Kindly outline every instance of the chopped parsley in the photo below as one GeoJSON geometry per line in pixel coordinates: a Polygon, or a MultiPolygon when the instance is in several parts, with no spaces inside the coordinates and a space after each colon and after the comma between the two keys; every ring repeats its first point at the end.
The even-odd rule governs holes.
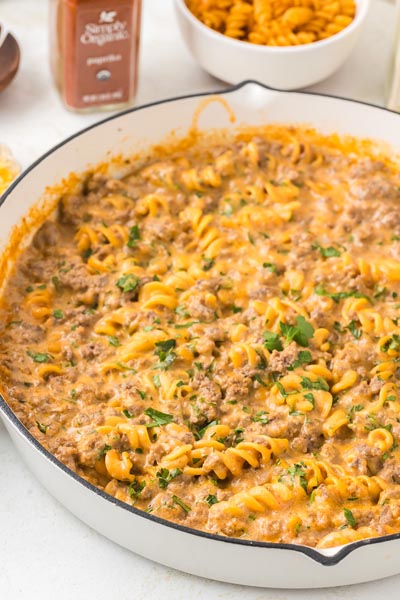
{"type": "Polygon", "coordinates": [[[40,432],[44,434],[46,434],[48,427],[48,426],[43,424],[38,421],[36,421],[37,426],[40,432]]]}
{"type": "Polygon", "coordinates": [[[333,327],[338,333],[344,333],[344,330],[341,325],[340,322],[334,320],[333,327]]]}
{"type": "Polygon", "coordinates": [[[176,347],[176,340],[174,339],[167,339],[169,340],[159,341],[161,342],[156,342],[155,347],[156,345],[156,354],[165,353],[169,352],[171,350],[176,347]]]}
{"type": "Polygon", "coordinates": [[[377,299],[386,294],[388,291],[386,287],[382,287],[376,286],[375,288],[375,292],[373,296],[376,300],[377,299]]]}
{"type": "Polygon", "coordinates": [[[365,430],[370,431],[380,428],[386,429],[389,433],[392,429],[392,425],[391,423],[384,425],[377,419],[376,415],[372,414],[367,414],[368,418],[371,422],[369,424],[365,426],[365,430]]]}
{"type": "Polygon", "coordinates": [[[352,421],[356,412],[359,412],[363,410],[364,409],[364,405],[360,404],[356,404],[351,407],[348,414],[350,421],[352,421]]]}
{"type": "Polygon", "coordinates": [[[255,416],[252,417],[252,421],[255,422],[259,422],[262,424],[268,424],[269,422],[268,412],[266,411],[258,411],[255,416]]]}
{"type": "Polygon", "coordinates": [[[210,422],[202,428],[196,431],[194,431],[194,434],[197,439],[201,439],[208,428],[219,424],[219,422],[218,420],[214,420],[210,422]]]}
{"type": "Polygon", "coordinates": [[[172,497],[173,502],[178,505],[183,509],[185,513],[189,513],[191,511],[191,507],[190,507],[183,502],[178,496],[174,495],[172,497]]]}
{"type": "Polygon", "coordinates": [[[109,345],[116,347],[120,346],[120,342],[118,338],[115,336],[108,336],[108,339],[109,345]]]}
{"type": "Polygon", "coordinates": [[[129,484],[128,489],[128,493],[130,497],[134,500],[137,500],[140,496],[143,490],[146,486],[146,482],[145,481],[141,482],[134,480],[129,484]]]}
{"type": "Polygon", "coordinates": [[[294,483],[296,477],[298,477],[300,486],[307,492],[307,487],[306,472],[304,468],[305,467],[304,463],[296,463],[287,469],[288,475],[290,475],[291,482],[294,483]]]}
{"type": "Polygon", "coordinates": [[[124,293],[131,292],[136,290],[139,284],[139,278],[132,274],[127,274],[120,277],[116,283],[116,284],[124,293]]]}
{"type": "Polygon", "coordinates": [[[308,400],[311,404],[314,409],[315,407],[315,399],[314,395],[310,392],[304,394],[304,398],[308,400]]]}
{"type": "Polygon", "coordinates": [[[344,515],[349,525],[353,528],[356,526],[356,520],[351,510],[347,508],[345,508],[343,509],[344,515]]]}
{"type": "Polygon", "coordinates": [[[341,252],[337,249],[335,247],[331,246],[325,248],[321,246],[318,244],[313,244],[312,247],[313,250],[319,249],[320,253],[323,258],[337,257],[341,256],[341,252]]]}
{"type": "Polygon", "coordinates": [[[212,494],[208,494],[204,499],[205,501],[209,506],[210,507],[215,504],[219,502],[216,496],[212,494]]]}
{"type": "Polygon", "coordinates": [[[264,387],[268,387],[268,384],[263,380],[259,374],[253,374],[251,378],[252,380],[257,382],[264,387]]]}
{"type": "Polygon", "coordinates": [[[264,343],[264,347],[268,349],[269,350],[276,350],[280,351],[283,350],[283,346],[281,341],[279,335],[270,331],[264,331],[263,333],[264,343]]]}
{"type": "Polygon", "coordinates": [[[243,441],[245,439],[242,437],[243,431],[244,433],[244,428],[237,428],[233,430],[234,436],[232,441],[233,445],[236,445],[243,441]]]}
{"type": "Polygon", "coordinates": [[[277,266],[275,263],[265,262],[263,263],[263,267],[270,271],[272,273],[276,273],[277,271],[277,266]]]}
{"type": "Polygon", "coordinates": [[[63,311],[60,309],[55,309],[53,312],[53,317],[56,319],[62,319],[64,316],[63,311]]]}
{"type": "Polygon", "coordinates": [[[172,326],[177,329],[181,329],[188,328],[196,324],[198,324],[202,322],[200,321],[190,321],[190,322],[179,324],[177,323],[172,326]]]}
{"type": "Polygon", "coordinates": [[[301,376],[301,384],[303,389],[311,389],[329,391],[329,385],[325,379],[321,377],[318,377],[316,381],[312,381],[312,380],[305,376],[301,376]]]}
{"type": "Polygon", "coordinates": [[[307,347],[309,346],[309,339],[313,337],[314,329],[312,325],[302,316],[296,316],[296,326],[286,324],[282,322],[279,323],[281,333],[286,339],[288,343],[293,341],[297,342],[300,346],[307,347]]]}
{"type": "Polygon", "coordinates": [[[311,353],[307,350],[303,351],[300,351],[295,361],[288,368],[288,370],[293,370],[298,367],[304,365],[311,363],[312,359],[311,353]]]}
{"type": "Polygon", "coordinates": [[[285,398],[289,395],[288,391],[287,393],[283,385],[278,381],[276,381],[275,384],[277,387],[282,397],[285,398]]]}
{"type": "Polygon", "coordinates": [[[190,317],[190,314],[185,307],[181,306],[177,306],[175,310],[175,313],[182,317],[190,317]]]}
{"type": "Polygon", "coordinates": [[[166,370],[172,365],[175,360],[177,356],[173,350],[176,346],[176,339],[168,339],[168,340],[157,342],[156,341],[154,354],[159,357],[159,361],[153,368],[157,369],[166,370]]]}
{"type": "Polygon", "coordinates": [[[156,369],[164,370],[164,371],[169,369],[169,368],[173,363],[176,357],[176,353],[172,352],[169,352],[165,357],[165,359],[159,361],[153,368],[156,369]]]}
{"type": "Polygon", "coordinates": [[[173,416],[169,414],[158,411],[152,408],[148,408],[143,413],[148,416],[153,420],[149,423],[144,424],[147,427],[156,427],[160,426],[165,425],[173,421],[173,416]]]}
{"type": "Polygon", "coordinates": [[[129,235],[129,239],[127,243],[127,246],[131,248],[135,246],[137,241],[141,239],[140,233],[138,225],[135,225],[130,228],[129,235]]]}
{"type": "Polygon", "coordinates": [[[381,348],[382,352],[388,352],[388,350],[392,350],[396,351],[399,350],[400,346],[400,336],[397,334],[393,334],[385,343],[381,348]]]}
{"type": "Polygon", "coordinates": [[[351,320],[345,328],[345,329],[349,330],[355,339],[359,339],[362,335],[362,329],[358,326],[356,321],[355,320],[351,320]]]}
{"type": "Polygon", "coordinates": [[[60,286],[60,282],[58,277],[57,276],[53,276],[51,279],[52,282],[56,290],[58,290],[60,286]]]}
{"type": "Polygon", "coordinates": [[[51,355],[47,353],[33,352],[29,350],[28,349],[27,354],[34,362],[39,363],[45,363],[50,361],[52,357],[51,355]]]}
{"type": "Polygon", "coordinates": [[[161,387],[161,383],[160,378],[158,374],[157,374],[152,377],[152,379],[154,384],[156,388],[160,388],[161,387]]]}
{"type": "Polygon", "coordinates": [[[112,447],[110,445],[106,444],[100,449],[97,456],[97,460],[101,460],[110,449],[111,451],[112,447]]]}
{"type": "Polygon", "coordinates": [[[125,409],[122,411],[125,416],[125,417],[129,418],[129,419],[134,417],[134,415],[130,413],[131,412],[127,409],[125,409]]]}
{"type": "Polygon", "coordinates": [[[182,470],[178,468],[175,468],[170,471],[166,468],[162,468],[156,473],[156,477],[158,478],[159,487],[164,490],[174,478],[182,474],[182,470]]]}
{"type": "Polygon", "coordinates": [[[240,307],[233,304],[232,303],[231,308],[232,312],[235,314],[239,313],[243,311],[243,308],[240,307]]]}
{"type": "Polygon", "coordinates": [[[341,300],[346,299],[350,297],[360,298],[364,298],[368,300],[372,304],[371,299],[367,296],[359,292],[354,290],[350,291],[344,291],[333,293],[328,292],[325,287],[322,283],[314,288],[314,293],[321,296],[329,297],[333,299],[335,303],[339,303],[341,300]]]}
{"type": "Polygon", "coordinates": [[[203,260],[202,270],[204,271],[208,271],[214,266],[215,262],[216,261],[212,258],[204,257],[203,260]]]}

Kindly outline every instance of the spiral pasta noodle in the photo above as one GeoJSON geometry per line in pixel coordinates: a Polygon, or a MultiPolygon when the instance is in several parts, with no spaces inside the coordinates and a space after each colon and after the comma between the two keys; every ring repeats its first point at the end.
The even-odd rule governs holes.
{"type": "Polygon", "coordinates": [[[333,2],[324,0],[187,0],[187,6],[196,17],[209,27],[231,38],[256,44],[274,46],[293,46],[311,43],[328,38],[340,32],[351,24],[355,15],[356,8],[353,0],[340,0],[333,2]]]}

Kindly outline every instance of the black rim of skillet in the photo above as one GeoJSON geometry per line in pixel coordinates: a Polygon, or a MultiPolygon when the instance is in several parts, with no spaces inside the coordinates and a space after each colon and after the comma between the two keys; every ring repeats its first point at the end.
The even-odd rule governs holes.
{"type": "MultiPolygon", "coordinates": [[[[100,497],[122,509],[161,525],[172,528],[181,532],[229,544],[256,547],[264,549],[288,550],[304,554],[314,561],[324,566],[334,566],[341,562],[344,558],[357,549],[364,546],[400,539],[400,533],[360,540],[344,546],[332,556],[327,556],[312,547],[285,543],[260,542],[235,538],[229,538],[180,525],[145,512],[127,504],[109,495],[85,480],[65,465],[40,444],[36,438],[31,434],[19,420],[0,393],[0,409],[13,426],[48,460],[70,477],[100,497]]],[[[246,80],[236,85],[218,91],[202,92],[174,97],[152,102],[117,113],[103,119],[75,133],[53,147],[41,156],[23,171],[0,198],[0,207],[3,205],[16,186],[39,164],[56,151],[74,139],[99,126],[127,114],[159,105],[186,99],[207,96],[224,96],[237,91],[248,85],[254,85],[269,90],[286,94],[297,94],[324,97],[367,106],[398,115],[395,111],[366,102],[346,98],[339,96],[306,91],[292,91],[280,90],[263,84],[254,80],[246,80]]]]}

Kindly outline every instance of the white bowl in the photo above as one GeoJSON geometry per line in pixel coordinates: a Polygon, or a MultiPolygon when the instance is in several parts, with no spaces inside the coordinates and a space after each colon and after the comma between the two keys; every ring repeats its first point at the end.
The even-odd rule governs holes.
{"type": "MultiPolygon", "coordinates": [[[[27,430],[0,395],[0,416],[23,459],[38,479],[68,509],[93,528],[123,546],[146,557],[174,568],[204,577],[240,584],[267,587],[295,588],[336,586],[373,580],[400,572],[400,533],[378,538],[361,540],[341,547],[318,549],[292,544],[268,543],[223,537],[187,528],[136,509],[103,492],[73,472],[48,452],[27,430]]],[[[47,187],[56,185],[71,172],[83,172],[91,165],[100,163],[114,155],[131,155],[159,142],[173,131],[178,135],[185,135],[192,126],[194,113],[207,94],[200,94],[156,103],[115,115],[72,136],[40,158],[15,181],[0,199],[0,254],[5,250],[14,229],[43,195],[47,187]]],[[[268,123],[309,123],[322,131],[344,133],[371,139],[379,138],[400,151],[400,115],[364,104],[315,94],[274,91],[254,82],[246,82],[221,94],[236,115],[238,124],[258,125],[268,123]]],[[[199,128],[231,127],[227,113],[219,102],[210,102],[199,117],[199,128]]],[[[0,271],[0,286],[4,273],[0,271]]],[[[21,506],[21,524],[24,517],[21,506]]],[[[40,544],[34,551],[40,552],[40,544]]]]}
{"type": "Polygon", "coordinates": [[[229,38],[207,27],[190,12],[184,0],[174,0],[179,27],[186,45],[197,62],[212,75],[224,81],[235,84],[246,79],[254,79],[272,87],[284,90],[296,89],[311,85],[328,77],[342,65],[352,51],[364,24],[369,5],[369,0],[355,0],[357,8],[355,17],[351,24],[340,32],[327,39],[309,44],[285,47],[278,47],[258,45],[229,38]]]}

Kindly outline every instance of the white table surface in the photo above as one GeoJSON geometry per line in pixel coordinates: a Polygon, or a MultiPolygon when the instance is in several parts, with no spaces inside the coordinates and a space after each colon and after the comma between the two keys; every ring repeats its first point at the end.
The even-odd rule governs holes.
{"type": "MultiPolygon", "coordinates": [[[[80,600],[86,598],[100,600],[155,600],[161,597],[166,600],[311,600],[358,599],[369,600],[384,597],[388,600],[399,598],[400,575],[377,582],[343,588],[308,591],[267,590],[241,587],[209,581],[180,573],[148,561],[125,550],[93,531],[70,514],[40,486],[21,461],[4,428],[0,422],[0,599],[80,600]]],[[[23,167],[68,135],[99,119],[102,115],[75,115],[64,110],[50,81],[47,50],[47,0],[0,0],[0,18],[16,35],[22,46],[22,64],[17,79],[0,97],[0,141],[8,144],[23,167]]],[[[137,103],[141,104],[166,97],[206,90],[222,89],[224,85],[201,70],[187,52],[176,29],[171,0],[144,0],[144,13],[140,81],[137,103]]],[[[360,42],[345,66],[328,80],[313,87],[313,90],[363,100],[383,106],[389,61],[394,8],[381,0],[372,0],[371,12],[360,42]]]]}

